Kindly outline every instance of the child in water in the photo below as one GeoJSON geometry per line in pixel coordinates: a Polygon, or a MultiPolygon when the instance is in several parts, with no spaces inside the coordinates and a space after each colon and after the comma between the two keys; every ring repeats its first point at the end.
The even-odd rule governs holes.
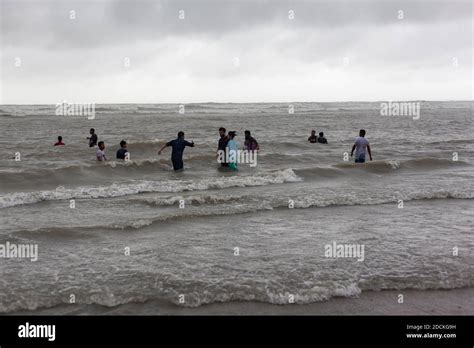
{"type": "Polygon", "coordinates": [[[63,140],[62,136],[58,136],[57,140],[58,138],[58,141],[53,145],[56,146],[61,146],[66,144],[64,142],[63,144],[62,138],[63,140]]]}

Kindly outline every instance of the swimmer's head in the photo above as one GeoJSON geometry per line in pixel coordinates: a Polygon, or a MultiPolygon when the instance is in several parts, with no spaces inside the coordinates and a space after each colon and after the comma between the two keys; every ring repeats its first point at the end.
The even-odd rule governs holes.
{"type": "Polygon", "coordinates": [[[90,129],[90,134],[94,134],[95,133],[95,129],[93,128],[90,129]]]}
{"type": "Polygon", "coordinates": [[[63,136],[58,136],[58,138],[57,138],[59,142],[61,142],[63,138],[61,137],[63,136]]]}
{"type": "Polygon", "coordinates": [[[127,146],[127,142],[124,140],[123,139],[120,143],[121,148],[126,148],[127,146]]]}
{"type": "Polygon", "coordinates": [[[219,133],[221,137],[224,137],[226,132],[226,129],[224,127],[220,127],[222,128],[219,128],[219,133]]]}
{"type": "Polygon", "coordinates": [[[361,137],[364,137],[366,133],[367,132],[363,129],[361,129],[359,133],[360,138],[361,137]]]}
{"type": "Polygon", "coordinates": [[[104,141],[99,141],[98,144],[98,146],[100,150],[104,150],[105,146],[104,141]]]}
{"type": "Polygon", "coordinates": [[[313,129],[311,132],[311,135],[315,135],[316,133],[315,129],[314,131],[313,129]]]}
{"type": "Polygon", "coordinates": [[[234,131],[229,131],[228,134],[229,138],[232,139],[236,136],[236,132],[234,131]]]}
{"type": "Polygon", "coordinates": [[[319,134],[320,137],[323,137],[324,135],[323,131],[322,133],[321,131],[319,134]]]}
{"type": "Polygon", "coordinates": [[[185,137],[183,136],[185,135],[183,131],[179,131],[177,135],[178,137],[179,138],[185,137]]]}
{"type": "Polygon", "coordinates": [[[249,130],[245,130],[244,133],[245,137],[247,138],[251,136],[251,132],[249,130]]]}

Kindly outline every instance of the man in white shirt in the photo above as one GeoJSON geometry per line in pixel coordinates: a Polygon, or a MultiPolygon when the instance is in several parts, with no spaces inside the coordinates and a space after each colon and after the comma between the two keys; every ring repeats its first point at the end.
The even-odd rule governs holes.
{"type": "Polygon", "coordinates": [[[369,155],[370,161],[372,161],[371,149],[370,148],[368,140],[365,137],[366,131],[362,129],[361,129],[359,133],[359,137],[357,137],[351,151],[351,157],[353,156],[354,150],[356,151],[355,156],[355,163],[363,163],[365,162],[365,158],[366,148],[369,155]]]}
{"type": "Polygon", "coordinates": [[[106,161],[105,150],[104,152],[105,146],[105,145],[103,141],[101,141],[98,143],[98,147],[99,147],[96,153],[97,160],[100,161],[106,161]]]}

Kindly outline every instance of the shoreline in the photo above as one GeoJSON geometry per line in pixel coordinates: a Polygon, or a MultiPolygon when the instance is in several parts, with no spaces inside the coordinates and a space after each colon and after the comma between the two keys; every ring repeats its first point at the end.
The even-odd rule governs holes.
{"type": "Polygon", "coordinates": [[[294,304],[282,305],[248,301],[250,302],[238,301],[232,302],[207,304],[197,307],[181,307],[174,304],[156,300],[149,301],[142,303],[129,303],[113,307],[107,307],[99,305],[68,305],[64,304],[50,308],[44,308],[31,311],[16,311],[2,315],[291,315],[379,315],[474,315],[474,287],[463,288],[442,290],[387,290],[362,292],[358,297],[335,297],[325,301],[308,304],[294,304]],[[405,303],[398,303],[398,294],[403,294],[405,303]]]}

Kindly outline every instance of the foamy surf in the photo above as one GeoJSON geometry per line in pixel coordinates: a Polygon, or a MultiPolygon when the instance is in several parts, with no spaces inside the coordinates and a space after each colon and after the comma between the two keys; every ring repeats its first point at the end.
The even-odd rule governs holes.
{"type": "Polygon", "coordinates": [[[173,180],[169,180],[161,182],[155,181],[141,181],[128,184],[114,184],[106,186],[94,187],[83,187],[72,189],[63,188],[55,190],[31,192],[20,192],[3,195],[0,199],[0,208],[4,208],[27,204],[31,204],[43,201],[75,199],[100,198],[107,198],[124,196],[150,192],[178,192],[217,189],[222,189],[236,187],[248,187],[297,182],[302,180],[291,169],[284,170],[258,175],[224,177],[204,179],[195,181],[173,180]]]}
{"type": "MultiPolygon", "coordinates": [[[[204,281],[192,280],[188,281],[185,286],[180,286],[179,280],[171,277],[156,276],[155,282],[151,278],[149,286],[140,290],[139,285],[132,286],[128,284],[121,289],[112,290],[110,286],[93,289],[86,286],[81,288],[74,286],[62,289],[48,289],[49,292],[41,291],[41,297],[28,292],[29,300],[25,302],[8,302],[0,295],[0,313],[9,313],[24,310],[35,310],[63,305],[70,305],[67,299],[61,300],[64,294],[74,292],[79,300],[76,305],[98,305],[111,308],[127,304],[142,303],[150,301],[158,301],[190,308],[194,308],[209,304],[239,301],[247,302],[248,301],[280,305],[295,304],[309,304],[328,300],[339,297],[351,298],[360,296],[363,291],[395,290],[402,291],[406,289],[430,290],[462,288],[466,286],[473,286],[472,282],[457,281],[450,285],[446,284],[439,284],[424,285],[414,281],[406,281],[399,279],[388,280],[383,283],[372,286],[366,282],[360,282],[353,280],[334,280],[327,282],[307,281],[303,283],[301,279],[292,285],[276,282],[278,281],[248,280],[235,282],[230,279],[221,279],[221,285],[204,281]],[[185,302],[180,301],[180,295],[186,293],[185,302]]],[[[151,277],[144,274],[145,278],[151,277]]]]}
{"type": "MultiPolygon", "coordinates": [[[[132,230],[151,228],[175,221],[191,221],[196,218],[227,216],[273,210],[285,211],[289,209],[289,198],[276,196],[270,194],[250,195],[252,194],[240,195],[215,194],[204,191],[197,194],[182,194],[170,196],[135,196],[128,198],[127,202],[135,204],[142,204],[150,209],[146,211],[146,216],[134,217],[135,210],[131,208],[127,209],[130,215],[126,220],[121,216],[115,217],[121,222],[105,222],[95,223],[95,220],[75,225],[70,223],[66,226],[58,228],[49,225],[30,229],[10,230],[9,235],[26,234],[53,236],[59,234],[64,237],[69,235],[74,236],[78,234],[93,234],[97,231],[132,230]],[[186,204],[186,209],[179,209],[181,203],[186,204]],[[162,211],[158,208],[168,208],[162,211]]],[[[341,193],[337,194],[329,190],[324,192],[291,196],[291,209],[312,209],[331,207],[366,206],[392,205],[395,210],[402,200],[409,210],[411,202],[418,203],[425,201],[442,200],[469,200],[474,199],[474,189],[463,188],[459,189],[432,189],[413,191],[380,194],[376,196],[360,193],[341,193]]],[[[143,209],[137,208],[137,212],[145,213],[143,209]]]]}
{"type": "Polygon", "coordinates": [[[435,158],[429,157],[427,158],[421,158],[405,160],[388,160],[368,161],[362,164],[350,162],[337,164],[333,166],[336,168],[345,169],[355,169],[364,170],[370,172],[389,172],[401,169],[408,169],[427,170],[439,168],[446,168],[458,166],[465,166],[469,164],[460,160],[454,160],[442,158],[435,158]]]}

